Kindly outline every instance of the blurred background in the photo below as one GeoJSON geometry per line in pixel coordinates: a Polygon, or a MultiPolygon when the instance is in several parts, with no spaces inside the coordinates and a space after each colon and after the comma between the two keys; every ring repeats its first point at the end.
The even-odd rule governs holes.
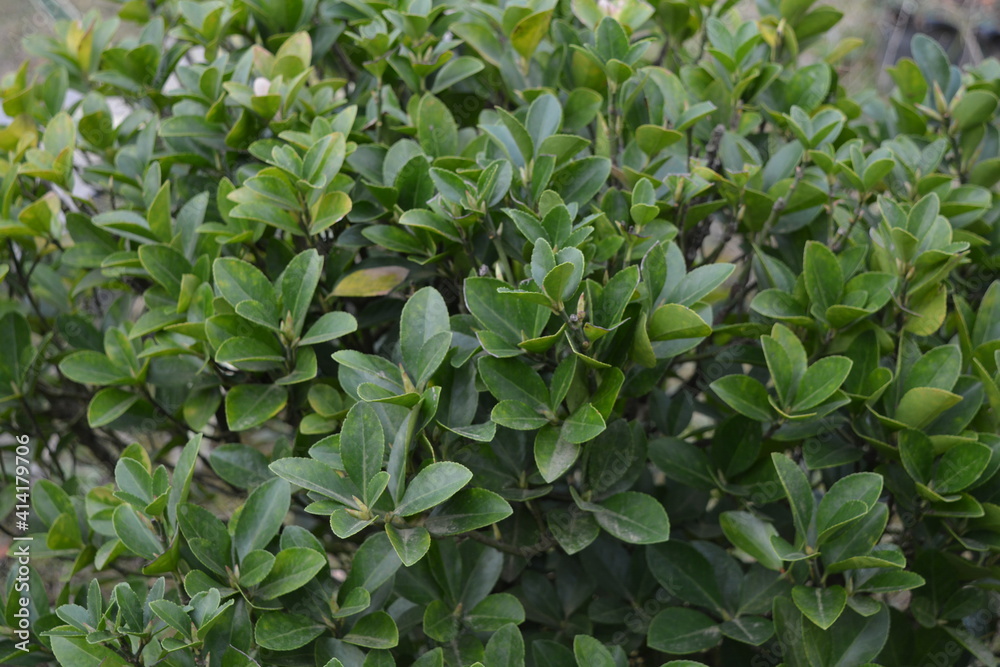
{"type": "MultiPolygon", "coordinates": [[[[863,44],[840,63],[842,81],[851,91],[871,87],[874,81],[884,90],[892,86],[884,69],[899,58],[908,56],[910,39],[919,31],[937,38],[956,62],[975,63],[985,58],[1000,56],[1000,0],[818,0],[817,4],[833,6],[844,13],[844,18],[828,36],[830,49],[842,39],[852,37],[863,39],[863,44]]],[[[80,17],[94,9],[112,17],[122,6],[111,0],[0,0],[0,76],[16,68],[26,56],[22,46],[23,36],[49,33],[55,20],[80,17]]],[[[756,14],[754,0],[742,0],[740,10],[748,18],[756,14]]]]}

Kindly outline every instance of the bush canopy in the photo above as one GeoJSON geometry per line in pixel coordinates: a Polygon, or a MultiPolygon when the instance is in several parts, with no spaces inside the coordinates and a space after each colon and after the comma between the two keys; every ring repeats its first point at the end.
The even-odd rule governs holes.
{"type": "Polygon", "coordinates": [[[25,40],[33,59],[0,83],[6,125],[0,129],[0,417],[7,435],[0,509],[15,535],[30,536],[30,565],[13,565],[2,586],[0,663],[101,667],[391,667],[625,667],[629,665],[800,667],[996,666],[1000,612],[1000,202],[999,61],[959,69],[924,35],[892,69],[893,92],[848,94],[837,69],[860,40],[827,38],[842,13],[809,0],[757,0],[758,19],[742,20],[730,0],[204,0],[128,0],[112,20],[92,14],[25,40]]]}

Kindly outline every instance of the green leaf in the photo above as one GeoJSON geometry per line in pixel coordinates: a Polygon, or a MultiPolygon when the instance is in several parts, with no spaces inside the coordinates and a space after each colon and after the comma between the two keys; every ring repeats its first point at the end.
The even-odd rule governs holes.
{"type": "Polygon", "coordinates": [[[880,474],[864,472],[851,474],[835,482],[826,493],[818,505],[816,517],[817,530],[821,535],[854,518],[855,511],[851,507],[851,501],[861,504],[861,514],[867,513],[875,504],[881,494],[884,480],[880,474]]]}
{"type": "MultiPolygon", "coordinates": [[[[20,385],[23,380],[27,369],[26,360],[26,354],[32,347],[31,329],[26,318],[20,313],[16,311],[9,311],[0,318],[0,338],[6,342],[0,349],[0,376],[7,385],[11,384],[20,385]]],[[[9,388],[5,385],[4,392],[9,388]]]]}
{"type": "Polygon", "coordinates": [[[190,617],[186,611],[180,606],[173,602],[163,599],[149,601],[149,606],[151,611],[171,627],[179,632],[186,638],[191,637],[192,622],[190,617]]]}
{"type": "Polygon", "coordinates": [[[580,667],[614,667],[616,664],[609,650],[598,640],[588,635],[584,635],[580,634],[575,636],[573,640],[573,650],[577,665],[580,667]]]}
{"type": "Polygon", "coordinates": [[[842,356],[829,356],[821,359],[807,369],[798,385],[792,410],[796,412],[802,412],[812,409],[827,400],[843,383],[849,374],[853,364],[849,358],[842,356]]]}
{"type": "Polygon", "coordinates": [[[577,88],[569,92],[564,109],[563,130],[575,130],[587,126],[595,118],[603,103],[603,98],[597,91],[586,88],[577,88]]]}
{"type": "Polygon", "coordinates": [[[290,651],[304,646],[318,637],[326,630],[324,626],[305,616],[282,611],[265,613],[258,619],[254,629],[254,638],[259,645],[267,649],[278,651],[290,651]]]}
{"type": "Polygon", "coordinates": [[[409,274],[409,270],[400,266],[381,266],[356,270],[342,278],[333,289],[332,295],[340,297],[372,297],[388,294],[401,284],[409,274]]]}
{"type": "Polygon", "coordinates": [[[444,643],[453,640],[456,636],[459,629],[456,611],[451,608],[443,600],[437,599],[428,604],[423,614],[423,631],[427,636],[436,641],[444,643]]]}
{"type": "Polygon", "coordinates": [[[265,371],[274,369],[285,361],[283,351],[272,341],[266,341],[256,338],[240,336],[228,339],[216,351],[215,359],[217,363],[231,365],[242,370],[265,371]]]}
{"type": "Polygon", "coordinates": [[[720,624],[720,629],[723,635],[744,643],[756,646],[760,646],[774,635],[774,625],[772,621],[766,618],[749,616],[741,616],[720,624]]]}
{"type": "Polygon", "coordinates": [[[330,312],[323,315],[314,323],[308,329],[299,341],[300,346],[313,345],[334,340],[357,330],[357,321],[351,314],[343,312],[330,312]]]}
{"type": "Polygon", "coordinates": [[[472,479],[472,473],[466,467],[454,462],[439,462],[432,464],[421,470],[407,486],[404,494],[394,512],[401,516],[411,516],[435,507],[454,495],[472,479]]]}
{"type": "Polygon", "coordinates": [[[671,298],[684,306],[692,306],[710,294],[724,282],[735,271],[735,265],[726,263],[715,263],[698,267],[686,274],[677,286],[671,298]]]}
{"type": "Polygon", "coordinates": [[[234,308],[243,301],[255,301],[273,309],[276,300],[274,288],[263,273],[250,263],[234,258],[217,258],[213,265],[213,273],[216,287],[223,298],[234,308]]]}
{"type": "Polygon", "coordinates": [[[552,314],[548,308],[519,299],[510,294],[498,292],[499,288],[510,288],[506,283],[492,278],[470,278],[464,282],[465,303],[469,311],[484,329],[502,338],[514,346],[524,340],[536,338],[541,332],[552,314]]]}
{"type": "Polygon", "coordinates": [[[894,416],[896,420],[911,428],[920,429],[926,426],[932,422],[945,411],[962,401],[962,397],[949,391],[932,387],[915,387],[904,394],[897,407],[894,416]]]}
{"type": "Polygon", "coordinates": [[[639,147],[646,155],[653,156],[657,154],[665,148],[683,139],[684,136],[682,132],[654,125],[645,124],[638,127],[635,132],[636,140],[639,147]]]}
{"type": "Polygon", "coordinates": [[[400,324],[400,345],[405,364],[411,364],[417,357],[422,346],[436,334],[449,330],[447,307],[439,292],[432,287],[426,287],[419,290],[409,298],[403,308],[400,324]]]}
{"type": "Polygon", "coordinates": [[[525,649],[524,640],[520,631],[515,624],[511,623],[502,627],[490,637],[485,648],[484,663],[490,667],[525,667],[525,649]]]}
{"type": "Polygon", "coordinates": [[[922,198],[913,205],[907,218],[906,229],[912,236],[918,240],[922,239],[935,222],[940,212],[940,199],[936,193],[930,193],[922,198]]]}
{"type": "Polygon", "coordinates": [[[838,303],[844,287],[844,279],[842,270],[836,256],[824,244],[814,241],[808,241],[805,246],[803,276],[807,293],[815,312],[825,315],[826,311],[829,307],[838,303]]]}
{"type": "Polygon", "coordinates": [[[176,298],[181,293],[181,282],[184,274],[192,273],[193,269],[190,263],[181,253],[166,245],[152,244],[139,246],[138,255],[140,262],[155,282],[163,286],[167,293],[176,298]]]}
{"type": "Polygon", "coordinates": [[[404,566],[409,567],[420,561],[429,550],[431,543],[431,536],[427,529],[422,526],[410,528],[398,528],[390,524],[386,524],[386,532],[392,545],[404,566]]]}
{"type": "Polygon", "coordinates": [[[110,648],[101,644],[90,644],[85,637],[56,635],[51,637],[51,644],[52,650],[59,664],[76,667],[125,667],[128,663],[110,648]]]}
{"type": "Polygon", "coordinates": [[[519,401],[509,400],[500,401],[492,410],[491,419],[497,424],[515,430],[534,430],[548,424],[548,419],[538,413],[538,411],[526,404],[519,401]]]}
{"type": "Polygon", "coordinates": [[[341,454],[347,474],[362,492],[362,500],[367,504],[371,504],[376,499],[372,497],[375,488],[372,484],[373,477],[382,470],[385,453],[385,437],[380,419],[374,408],[369,403],[359,402],[352,407],[344,421],[341,433],[341,454]]]}
{"type": "Polygon", "coordinates": [[[907,429],[899,432],[897,438],[900,457],[904,467],[909,475],[916,481],[926,485],[930,482],[934,464],[935,454],[933,445],[929,437],[923,433],[911,429],[907,429]]]}
{"type": "Polygon", "coordinates": [[[657,438],[649,443],[649,455],[654,464],[670,479],[691,487],[707,490],[715,488],[714,468],[704,450],[690,443],[678,438],[657,438]]]}
{"type": "Polygon", "coordinates": [[[334,535],[341,539],[345,539],[350,538],[369,526],[374,522],[374,518],[361,518],[354,513],[350,513],[344,508],[339,508],[332,511],[330,515],[330,525],[334,535]]]}
{"type": "Polygon", "coordinates": [[[429,173],[434,184],[438,191],[444,199],[451,203],[460,205],[469,200],[470,196],[474,195],[475,191],[474,185],[453,172],[444,169],[436,168],[431,168],[429,173]]]}
{"type": "Polygon", "coordinates": [[[261,425],[278,414],[286,406],[288,395],[287,390],[280,386],[274,385],[252,385],[239,385],[230,389],[226,395],[225,402],[226,418],[230,429],[234,431],[244,431],[261,425]]]}
{"type": "Polygon", "coordinates": [[[571,297],[576,291],[579,285],[580,276],[577,271],[577,266],[570,262],[564,262],[551,269],[544,278],[542,286],[545,293],[554,302],[559,303],[571,297]]]}
{"type": "Polygon", "coordinates": [[[842,586],[832,586],[824,588],[809,587],[798,585],[792,589],[792,598],[795,604],[805,616],[819,627],[825,630],[829,629],[840,616],[844,610],[847,602],[847,593],[842,586]]]}
{"type": "Polygon", "coordinates": [[[179,508],[187,499],[194,474],[195,467],[199,458],[202,444],[202,435],[198,434],[191,438],[185,445],[175,465],[167,507],[167,516],[171,522],[176,522],[179,508]]]}
{"type": "Polygon", "coordinates": [[[903,591],[921,587],[926,584],[925,579],[916,573],[899,570],[881,570],[858,585],[857,590],[862,592],[877,593],[885,593],[903,591]]]}
{"type": "Polygon", "coordinates": [[[70,496],[62,487],[49,480],[41,479],[33,485],[31,499],[32,509],[47,527],[52,525],[59,515],[65,513],[71,514],[75,512],[70,496]]]}
{"type": "MultiPolygon", "coordinates": [[[[270,600],[297,590],[303,587],[319,572],[327,565],[325,554],[321,554],[309,547],[290,547],[282,550],[276,555],[273,566],[256,591],[256,597],[263,600],[270,600]]],[[[239,540],[237,535],[237,548],[239,548],[239,540]]]]}
{"type": "Polygon", "coordinates": [[[346,193],[339,191],[325,193],[310,209],[311,217],[309,233],[314,236],[322,233],[347,216],[353,209],[353,203],[351,199],[346,193]]]}
{"type": "Polygon", "coordinates": [[[525,620],[525,611],[520,601],[513,595],[506,593],[499,593],[489,595],[476,604],[465,616],[465,620],[475,632],[495,632],[508,623],[519,624],[525,620]]]}
{"type": "Polygon", "coordinates": [[[547,424],[537,432],[533,450],[535,462],[542,477],[547,483],[556,480],[567,472],[576,461],[579,456],[581,448],[578,444],[571,442],[563,437],[560,431],[551,425],[547,424]]]}
{"type": "Polygon", "coordinates": [[[495,397],[501,401],[517,401],[536,408],[543,408],[548,405],[549,393],[544,381],[533,368],[515,359],[501,359],[485,356],[479,360],[478,368],[480,376],[495,397]]]}
{"type": "Polygon", "coordinates": [[[152,501],[154,495],[153,480],[152,476],[144,464],[133,458],[123,457],[117,463],[115,469],[115,481],[121,492],[137,499],[144,505],[152,501]]]}
{"type": "Polygon", "coordinates": [[[313,459],[290,457],[286,457],[273,462],[269,467],[275,474],[296,485],[328,497],[348,506],[353,506],[354,502],[352,498],[358,491],[356,486],[348,479],[340,476],[334,468],[324,462],[313,459]]]}
{"type": "Polygon", "coordinates": [[[458,128],[452,115],[447,106],[432,94],[427,93],[420,100],[417,115],[417,136],[421,146],[427,154],[433,157],[440,157],[458,154],[458,128]]]}
{"type": "Polygon", "coordinates": [[[648,326],[649,337],[651,341],[661,341],[694,338],[703,338],[712,334],[712,328],[696,313],[688,307],[677,304],[665,304],[657,309],[650,318],[648,326]]]}
{"type": "Polygon", "coordinates": [[[400,639],[395,621],[386,613],[382,611],[377,611],[359,619],[351,630],[343,639],[347,643],[368,648],[379,649],[387,649],[395,647],[400,639]]]}
{"type": "Polygon", "coordinates": [[[291,499],[289,483],[279,478],[274,478],[260,485],[252,491],[243,507],[234,535],[233,540],[237,555],[241,559],[252,551],[265,548],[278,532],[288,511],[291,499]]]}
{"type": "Polygon", "coordinates": [[[707,117],[715,111],[717,107],[711,101],[703,101],[692,105],[683,111],[677,119],[675,123],[674,129],[680,132],[683,132],[694,126],[698,122],[707,117]]]}
{"type": "Polygon", "coordinates": [[[341,602],[337,611],[333,614],[333,618],[341,618],[354,615],[370,607],[371,603],[370,595],[366,589],[362,588],[353,588],[345,597],[341,602]]]}
{"type": "Polygon", "coordinates": [[[559,544],[567,554],[571,555],[583,550],[593,542],[600,535],[600,528],[592,514],[578,511],[574,507],[567,510],[560,509],[547,512],[546,521],[549,529],[559,544]]]}
{"type": "Polygon", "coordinates": [[[552,9],[528,15],[518,22],[510,34],[510,41],[515,50],[525,60],[530,59],[536,49],[543,38],[548,32],[553,13],[552,9]]]}
{"type": "Polygon", "coordinates": [[[667,542],[646,550],[646,558],[650,571],[668,593],[690,604],[715,610],[721,613],[725,608],[725,604],[717,584],[713,567],[703,554],[691,545],[681,542],[667,542]]]}
{"type": "Polygon", "coordinates": [[[996,667],[998,663],[997,655],[981,640],[963,627],[943,626],[943,629],[960,645],[971,653],[976,659],[988,667],[996,667]]]}
{"type": "Polygon", "coordinates": [[[770,421],[773,417],[766,388],[758,381],[748,376],[740,375],[728,375],[710,384],[710,388],[728,405],[739,413],[756,421],[765,422],[770,421]]]}
{"type": "Polygon", "coordinates": [[[986,445],[974,442],[964,442],[958,444],[945,452],[941,457],[934,472],[933,479],[933,489],[940,494],[944,495],[956,493],[965,489],[979,479],[993,455],[993,450],[986,445]]]}
{"type": "Polygon", "coordinates": [[[969,90],[963,95],[952,112],[952,121],[955,128],[961,132],[985,123],[993,117],[998,105],[998,99],[994,94],[986,90],[969,90]]]}
{"type": "Polygon", "coordinates": [[[769,569],[777,571],[782,568],[782,562],[771,543],[771,537],[776,536],[777,532],[773,525],[745,511],[727,511],[720,515],[719,522],[723,532],[732,544],[757,560],[760,564],[769,569]]]}
{"type": "Polygon", "coordinates": [[[774,466],[790,504],[794,523],[800,538],[805,538],[809,533],[809,528],[812,522],[815,504],[812,488],[803,470],[789,458],[783,454],[776,452],[771,455],[774,466]]]}
{"type": "Polygon", "coordinates": [[[282,315],[291,314],[291,333],[297,336],[301,333],[316,288],[319,282],[323,267],[323,260],[313,248],[299,254],[291,260],[282,275],[280,283],[280,290],[284,311],[282,315]]]}
{"type": "Polygon", "coordinates": [[[909,390],[921,387],[930,387],[948,391],[953,389],[961,373],[962,365],[961,349],[956,345],[943,345],[932,349],[919,358],[905,373],[905,381],[902,386],[901,393],[905,395],[909,390]]]}
{"type": "Polygon", "coordinates": [[[219,477],[235,486],[243,488],[250,488],[270,479],[272,475],[268,469],[268,459],[263,453],[246,445],[234,444],[218,446],[212,450],[209,459],[213,469],[219,477]]]}
{"type": "Polygon", "coordinates": [[[496,523],[511,515],[513,511],[508,502],[492,491],[479,488],[468,488],[460,491],[451,498],[437,507],[433,513],[424,521],[424,526],[434,535],[453,535],[463,533],[496,523]]]}
{"type": "Polygon", "coordinates": [[[971,334],[972,345],[977,348],[986,343],[1000,339],[1000,280],[995,280],[989,286],[980,303],[971,334]]]}
{"type": "Polygon", "coordinates": [[[439,292],[431,287],[425,287],[408,299],[404,307],[400,321],[400,345],[404,366],[409,374],[420,384],[428,379],[443,358],[443,354],[435,351],[436,347],[446,353],[451,341],[447,306],[439,292]]]}
{"type": "Polygon", "coordinates": [[[562,107],[556,97],[550,94],[543,94],[536,98],[530,105],[526,119],[525,126],[536,148],[541,147],[544,140],[556,133],[562,124],[562,107]]]}
{"type": "Polygon", "coordinates": [[[66,549],[78,549],[83,546],[82,538],[76,514],[76,512],[60,514],[52,524],[46,538],[45,546],[49,549],[55,550],[66,549]]]}
{"type": "Polygon", "coordinates": [[[348,576],[338,592],[338,600],[345,605],[353,599],[352,593],[358,588],[371,591],[375,590],[393,576],[401,565],[401,561],[393,548],[387,535],[383,533],[377,533],[367,538],[361,546],[355,553],[348,576]]]}
{"type": "Polygon", "coordinates": [[[139,513],[128,504],[121,504],[115,510],[113,516],[114,531],[118,538],[129,550],[147,560],[153,560],[165,550],[156,535],[149,520],[139,513]]]}
{"type": "Polygon", "coordinates": [[[240,564],[239,583],[241,587],[249,587],[259,585],[273,568],[276,559],[273,553],[263,550],[256,550],[248,553],[246,557],[242,559],[240,564]]]}
{"type": "Polygon", "coordinates": [[[567,204],[574,203],[583,206],[594,197],[607,181],[611,170],[611,162],[605,157],[591,156],[578,160],[572,161],[553,175],[553,182],[560,184],[559,193],[567,204]]]}
{"type": "Polygon", "coordinates": [[[670,524],[668,516],[662,505],[653,497],[643,493],[628,491],[613,495],[598,504],[599,509],[595,510],[595,517],[599,525],[606,531],[622,541],[634,544],[650,544],[669,540],[670,524]]]}
{"type": "Polygon", "coordinates": [[[91,427],[96,428],[108,425],[123,415],[133,405],[139,400],[140,395],[113,387],[108,387],[95,394],[88,407],[88,422],[91,427]]]}
{"type": "Polygon", "coordinates": [[[103,385],[122,384],[131,380],[129,371],[116,365],[106,355],[90,350],[73,352],[60,362],[59,369],[68,379],[81,383],[103,385]]]}
{"type": "Polygon", "coordinates": [[[469,56],[461,56],[448,61],[440,70],[435,78],[431,92],[437,94],[449,88],[459,82],[483,70],[485,66],[483,62],[477,58],[469,56]]]}
{"type": "Polygon", "coordinates": [[[593,439],[605,430],[605,420],[593,405],[588,403],[581,406],[563,422],[560,432],[560,438],[574,444],[583,444],[593,439]]]}
{"type": "MultiPolygon", "coordinates": [[[[802,643],[809,658],[809,664],[814,664],[821,660],[837,665],[866,665],[878,655],[887,639],[889,627],[889,614],[884,603],[879,611],[871,617],[863,617],[852,611],[846,610],[832,627],[825,631],[810,623],[803,623],[802,632],[802,643]],[[820,646],[827,647],[822,658],[817,650],[820,646]]],[[[776,630],[780,637],[782,629],[779,625],[776,630]]]]}
{"type": "Polygon", "coordinates": [[[695,653],[707,650],[719,643],[722,635],[718,626],[709,616],[695,610],[681,607],[670,607],[658,613],[650,623],[647,640],[649,646],[656,650],[672,654],[684,654],[695,653]]]}

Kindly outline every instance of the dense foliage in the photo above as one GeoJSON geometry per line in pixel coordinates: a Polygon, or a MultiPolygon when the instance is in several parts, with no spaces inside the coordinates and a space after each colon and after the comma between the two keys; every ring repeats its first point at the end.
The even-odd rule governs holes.
{"type": "MultiPolygon", "coordinates": [[[[31,651],[17,648],[15,567],[3,584],[3,664],[343,667],[721,665],[812,667],[996,665],[1000,608],[1000,200],[999,63],[994,59],[960,72],[926,36],[892,70],[892,95],[847,95],[835,67],[857,43],[822,40],[841,14],[807,0],[758,0],[759,20],[741,20],[729,0],[467,0],[129,0],[116,20],[89,17],[26,40],[34,59],[0,84],[7,125],[0,130],[0,413],[6,433],[31,442],[31,651]]],[[[15,444],[7,440],[0,515],[17,515],[15,444]]]]}

